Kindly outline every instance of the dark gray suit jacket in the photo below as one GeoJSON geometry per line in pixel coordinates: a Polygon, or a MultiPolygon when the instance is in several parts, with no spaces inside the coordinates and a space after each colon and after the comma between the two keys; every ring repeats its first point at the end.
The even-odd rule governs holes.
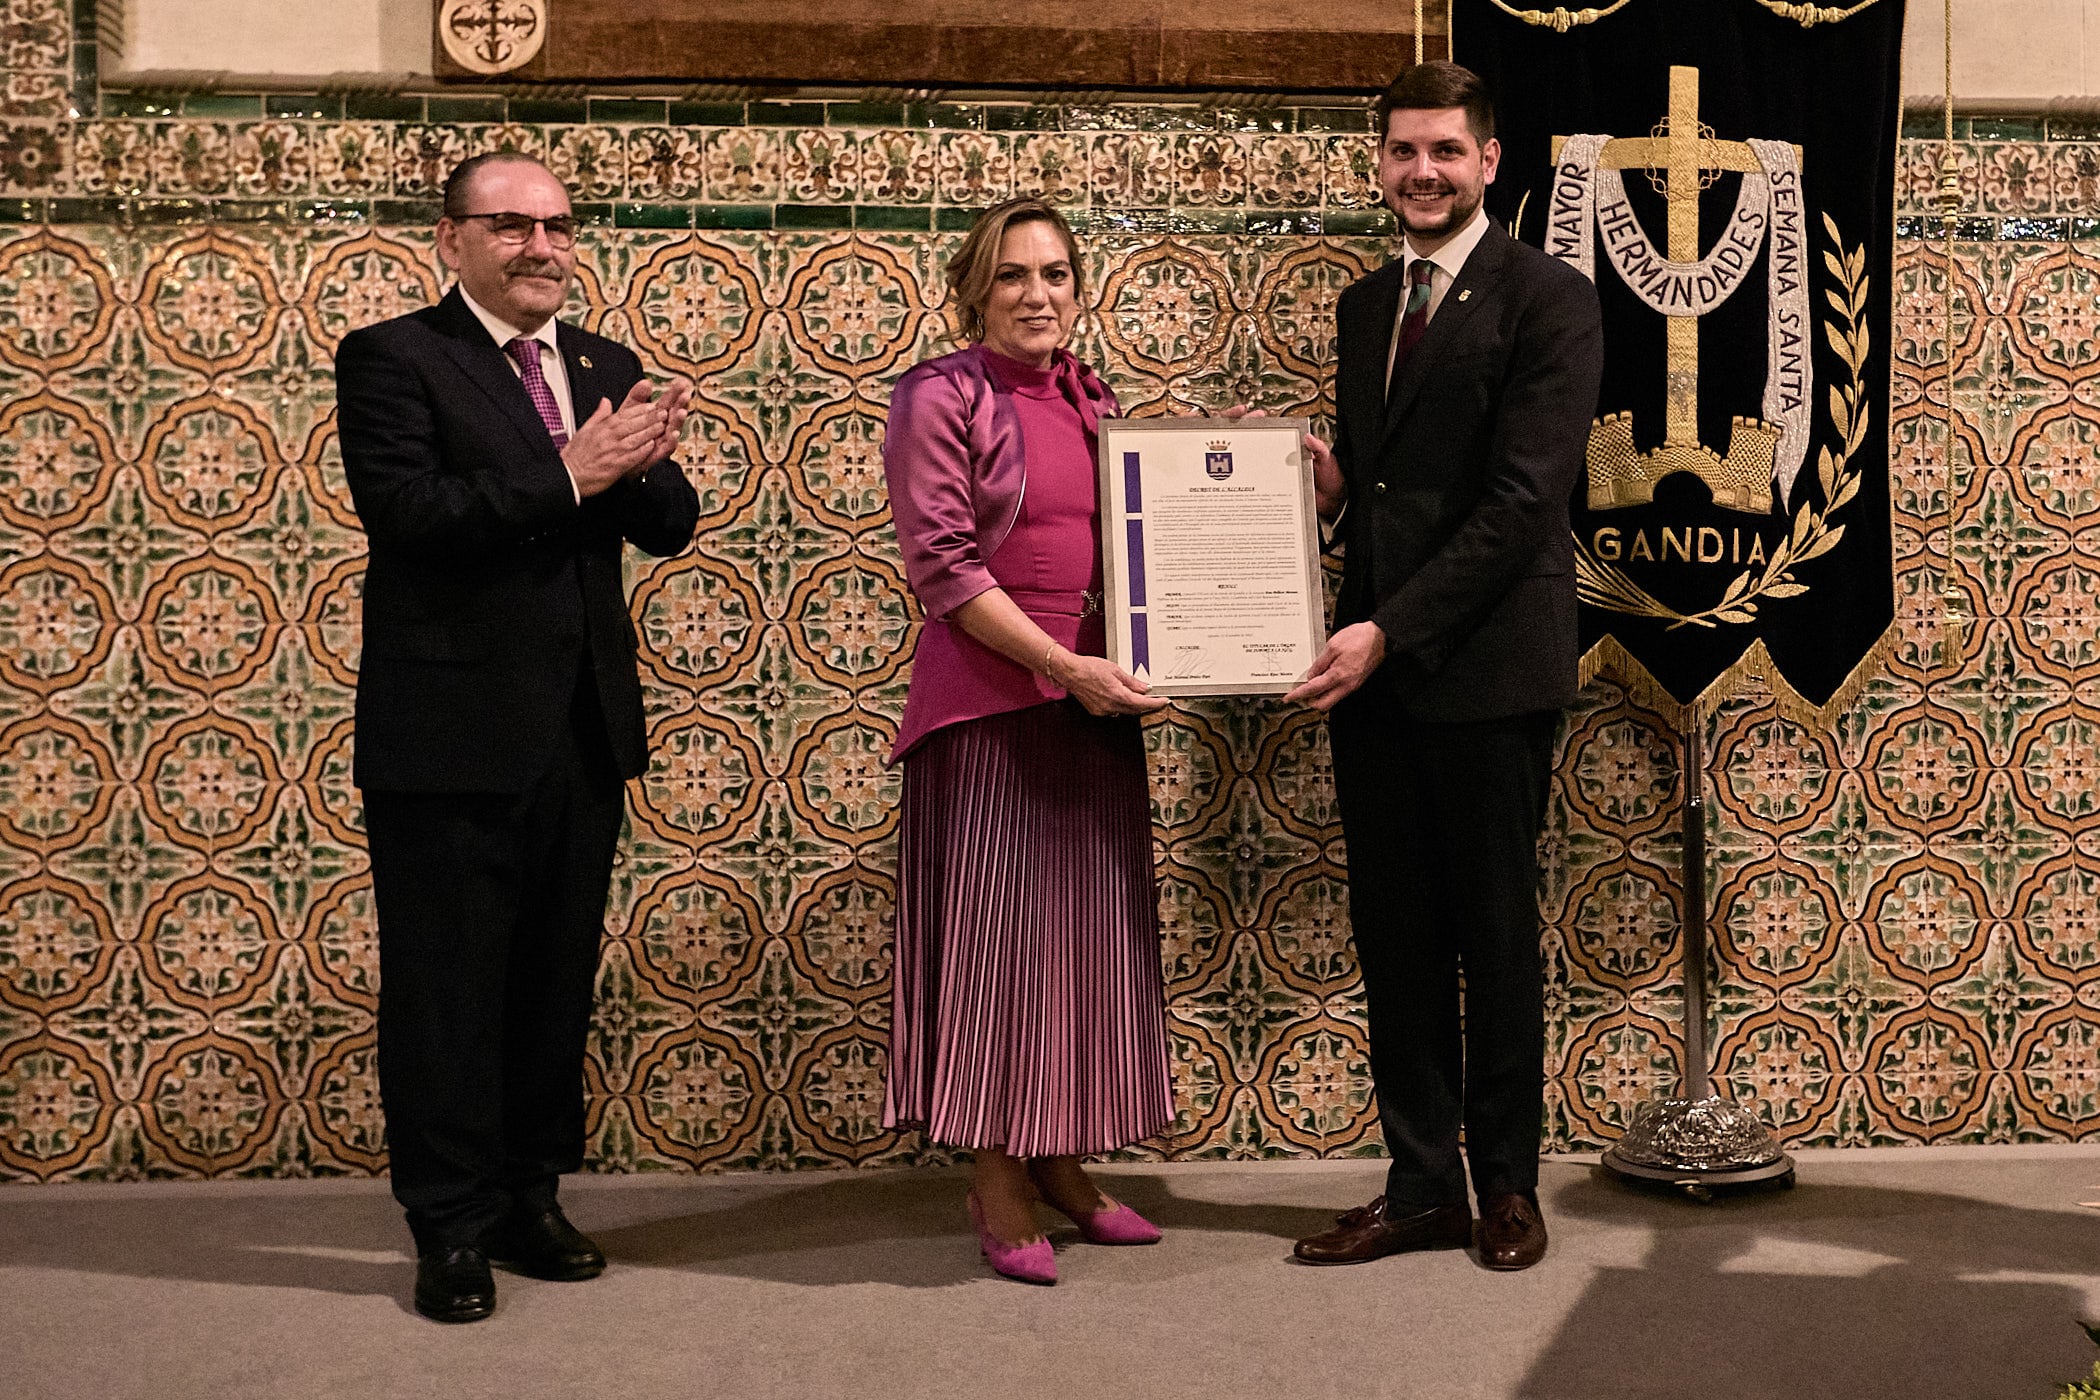
{"type": "Polygon", "coordinates": [[[1601,385],[1602,329],[1596,290],[1579,273],[1491,224],[1439,305],[1386,402],[1386,353],[1402,291],[1403,269],[1398,259],[1350,286],[1339,301],[1336,455],[1348,484],[1348,509],[1335,534],[1345,558],[1334,626],[1374,620],[1386,635],[1387,658],[1367,686],[1423,720],[1468,721],[1563,707],[1576,693],[1578,646],[1569,503],[1583,473],[1586,444],[1601,385]]]}
{"type": "MultiPolygon", "coordinates": [[[[615,764],[625,777],[646,767],[642,697],[620,563],[624,541],[655,555],[672,555],[689,543],[699,514],[696,493],[675,462],[666,460],[579,504],[553,441],[507,358],[455,290],[435,306],[357,331],[344,338],[337,355],[338,417],[345,474],[369,542],[356,716],[355,779],[362,788],[423,793],[519,792],[535,781],[568,721],[580,674],[589,669],[615,764]]],[[[631,350],[561,323],[556,329],[579,425],[607,398],[617,407],[644,371],[631,350]]]]}

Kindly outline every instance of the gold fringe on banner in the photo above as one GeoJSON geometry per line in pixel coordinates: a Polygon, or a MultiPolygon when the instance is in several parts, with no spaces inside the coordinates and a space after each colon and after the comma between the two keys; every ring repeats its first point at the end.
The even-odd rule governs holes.
{"type": "Polygon", "coordinates": [[[1753,641],[1736,660],[1689,703],[1680,702],[1612,636],[1602,637],[1580,660],[1578,679],[1583,687],[1600,678],[1621,686],[1633,702],[1656,712],[1682,733],[1687,725],[1708,718],[1728,704],[1744,698],[1763,699],[1768,689],[1773,707],[1784,718],[1812,729],[1829,729],[1886,668],[1901,638],[1901,627],[1894,621],[1872,645],[1825,702],[1819,705],[1800,694],[1784,677],[1760,638],[1753,641]]]}

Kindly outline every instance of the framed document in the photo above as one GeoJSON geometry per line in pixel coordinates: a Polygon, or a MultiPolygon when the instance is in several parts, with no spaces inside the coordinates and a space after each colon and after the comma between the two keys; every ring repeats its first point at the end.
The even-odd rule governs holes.
{"type": "Polygon", "coordinates": [[[1306,419],[1266,417],[1103,419],[1098,430],[1105,606],[1109,659],[1150,684],[1153,694],[1176,696],[1281,694],[1294,686],[1325,644],[1324,618],[1312,468],[1302,443],[1306,419]]]}

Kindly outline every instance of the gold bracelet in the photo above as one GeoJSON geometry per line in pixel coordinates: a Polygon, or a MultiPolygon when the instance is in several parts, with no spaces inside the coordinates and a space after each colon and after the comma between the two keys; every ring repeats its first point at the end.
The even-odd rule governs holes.
{"type": "Polygon", "coordinates": [[[1059,644],[1053,639],[1049,643],[1037,668],[1037,673],[1049,680],[1049,665],[1051,657],[1058,648],[1059,644]]]}

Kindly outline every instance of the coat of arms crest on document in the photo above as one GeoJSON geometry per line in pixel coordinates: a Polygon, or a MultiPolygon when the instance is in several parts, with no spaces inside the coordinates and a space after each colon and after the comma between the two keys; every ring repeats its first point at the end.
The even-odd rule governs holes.
{"type": "Polygon", "coordinates": [[[1211,441],[1206,444],[1205,463],[1205,471],[1210,478],[1221,481],[1228,479],[1233,473],[1233,458],[1227,442],[1211,441]]]}

